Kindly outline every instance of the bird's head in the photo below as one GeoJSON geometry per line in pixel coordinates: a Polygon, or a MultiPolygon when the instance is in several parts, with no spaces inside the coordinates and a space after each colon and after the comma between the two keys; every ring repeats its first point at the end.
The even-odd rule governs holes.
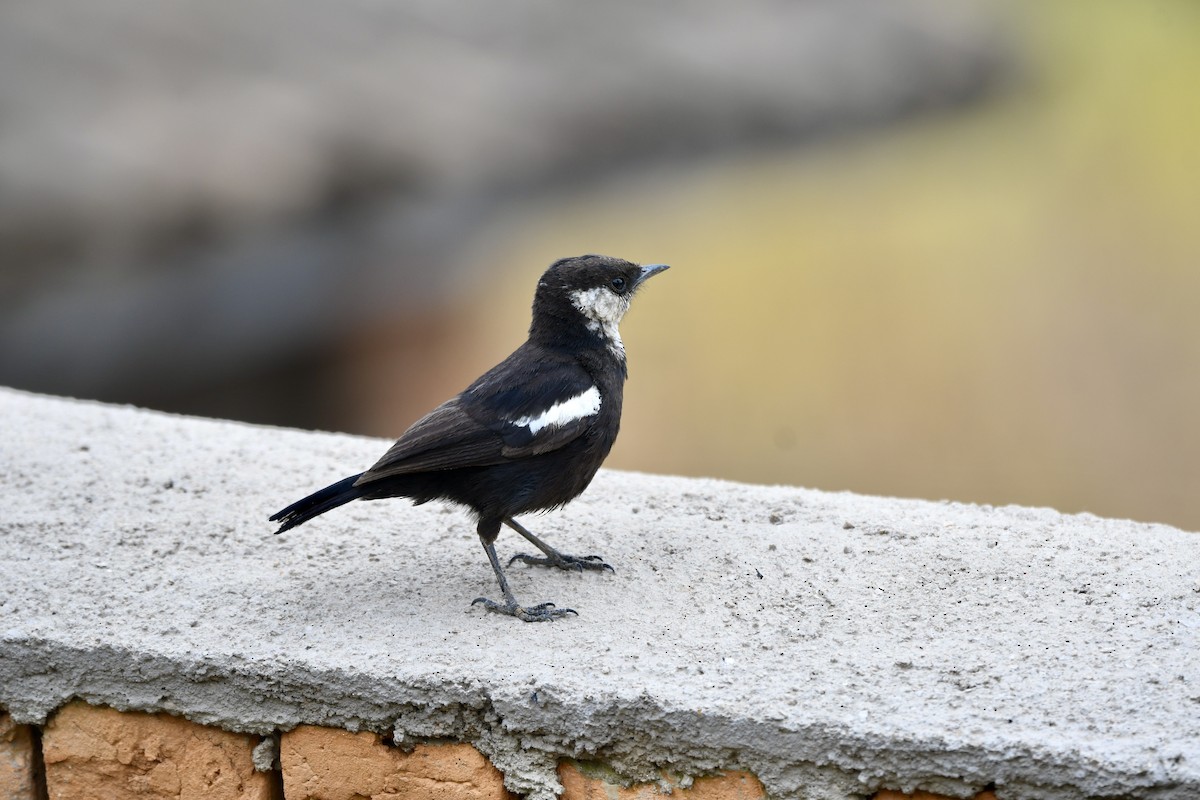
{"type": "Polygon", "coordinates": [[[669,268],[664,264],[641,265],[617,258],[597,255],[586,255],[560,260],[551,265],[540,279],[534,301],[530,335],[549,343],[556,339],[571,340],[584,331],[591,335],[600,337],[611,350],[623,357],[624,351],[618,327],[637,289],[650,277],[669,268]]]}

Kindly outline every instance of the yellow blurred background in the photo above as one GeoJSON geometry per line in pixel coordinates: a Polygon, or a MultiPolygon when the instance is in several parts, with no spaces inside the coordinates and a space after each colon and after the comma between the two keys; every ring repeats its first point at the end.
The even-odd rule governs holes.
{"type": "Polygon", "coordinates": [[[331,6],[307,0],[279,12],[223,0],[183,7],[138,0],[103,5],[0,6],[0,325],[0,384],[191,413],[392,437],[512,350],[524,338],[535,280],[552,260],[591,251],[674,267],[646,286],[622,328],[631,364],[622,431],[609,467],[935,499],[1028,504],[1200,528],[1200,10],[1195,0],[933,0],[698,3],[688,8],[632,2],[548,7],[533,1],[331,6]]]}
{"type": "MultiPolygon", "coordinates": [[[[476,342],[483,348],[446,367],[446,387],[463,383],[515,346],[525,329],[532,287],[543,265],[560,256],[595,251],[675,267],[644,288],[623,327],[631,368],[622,434],[608,465],[621,468],[936,499],[1039,505],[1200,528],[1200,90],[1200,3],[1089,1],[1012,4],[1011,27],[1021,66],[1008,88],[977,105],[818,145],[652,172],[512,209],[472,245],[468,258],[497,265],[489,281],[473,284],[455,346],[476,342]]],[[[369,429],[398,431],[382,390],[362,410],[369,429]]]]}

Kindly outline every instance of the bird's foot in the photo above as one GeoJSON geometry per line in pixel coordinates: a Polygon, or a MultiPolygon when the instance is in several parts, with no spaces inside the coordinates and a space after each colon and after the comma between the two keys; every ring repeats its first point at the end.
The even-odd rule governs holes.
{"type": "Polygon", "coordinates": [[[518,561],[532,565],[555,567],[561,569],[582,572],[586,570],[599,571],[607,570],[615,573],[615,570],[598,555],[582,556],[575,556],[554,551],[546,556],[535,556],[527,554],[515,554],[508,563],[508,567],[518,561]]]}
{"type": "Polygon", "coordinates": [[[548,602],[533,606],[525,607],[513,602],[499,603],[484,597],[480,597],[473,600],[472,605],[482,605],[489,611],[512,616],[527,622],[534,622],[551,621],[565,616],[569,614],[579,615],[574,609],[566,608],[557,608],[554,603],[548,602]]]}

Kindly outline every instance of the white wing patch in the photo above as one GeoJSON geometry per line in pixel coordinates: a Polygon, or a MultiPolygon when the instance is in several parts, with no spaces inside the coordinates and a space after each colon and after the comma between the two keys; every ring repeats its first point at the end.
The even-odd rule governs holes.
{"type": "Polygon", "coordinates": [[[514,425],[528,427],[531,433],[536,435],[542,429],[552,426],[560,426],[598,413],[601,407],[602,398],[598,388],[593,386],[580,394],[555,404],[545,411],[535,415],[528,415],[512,421],[514,425]]]}

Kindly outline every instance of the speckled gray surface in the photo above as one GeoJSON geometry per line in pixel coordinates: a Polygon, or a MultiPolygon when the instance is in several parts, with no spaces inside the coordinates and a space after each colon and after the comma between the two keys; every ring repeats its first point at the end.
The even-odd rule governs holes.
{"type": "MultiPolygon", "coordinates": [[[[310,490],[372,463],[388,442],[185,418],[0,390],[0,701],[19,721],[38,722],[72,696],[125,709],[165,710],[235,730],[265,733],[305,722],[394,732],[398,740],[433,736],[472,740],[504,770],[511,788],[544,800],[558,788],[552,765],[562,756],[605,760],[629,777],[648,777],[660,766],[682,773],[737,767],[753,770],[777,798],[850,798],[883,786],[965,795],[994,781],[1000,798],[1200,798],[1200,536],[1165,527],[1023,508],[991,508],[603,471],[585,495],[561,512],[526,518],[527,526],[568,552],[603,553],[617,574],[572,574],[513,566],[510,579],[520,600],[573,606],[581,616],[549,624],[525,624],[469,607],[471,598],[496,594],[492,575],[465,513],[432,504],[415,508],[402,501],[353,504],[278,538],[265,517],[310,490]]],[[[521,548],[508,533],[499,541],[502,558],[521,548]]]]}

